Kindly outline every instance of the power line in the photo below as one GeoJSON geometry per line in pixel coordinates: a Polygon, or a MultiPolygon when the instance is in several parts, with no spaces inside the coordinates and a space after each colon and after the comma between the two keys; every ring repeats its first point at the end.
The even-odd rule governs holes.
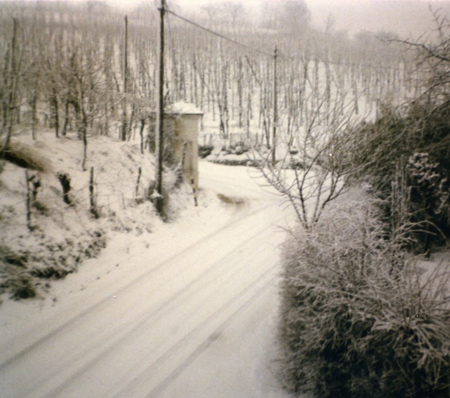
{"type": "Polygon", "coordinates": [[[273,57],[274,55],[264,51],[257,49],[233,39],[230,38],[220,33],[214,31],[210,29],[196,23],[186,18],[181,16],[174,12],[166,8],[166,12],[169,13],[183,21],[192,25],[215,36],[244,48],[246,48],[258,53],[262,54],[266,56],[273,57]]]}
{"type": "MultiPolygon", "coordinates": [[[[205,27],[180,15],[171,10],[166,8],[166,12],[171,14],[177,18],[202,30],[217,37],[242,47],[263,55],[270,57],[274,57],[274,54],[255,48],[251,46],[230,38],[222,34],[205,27]]],[[[368,68],[389,70],[398,71],[405,71],[405,69],[400,68],[392,66],[379,65],[367,64],[360,64],[347,62],[343,62],[327,60],[329,64],[342,66],[355,67],[368,68]]],[[[280,57],[287,59],[295,59],[304,60],[300,57],[294,57],[286,55],[279,54],[280,57]]],[[[316,58],[311,58],[310,61],[317,62],[317,61],[324,62],[326,61],[316,58]]]]}

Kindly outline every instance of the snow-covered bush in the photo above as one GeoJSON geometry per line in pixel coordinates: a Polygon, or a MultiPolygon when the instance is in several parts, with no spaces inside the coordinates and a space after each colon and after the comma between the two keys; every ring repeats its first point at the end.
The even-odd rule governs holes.
{"type": "Polygon", "coordinates": [[[326,212],[313,229],[296,231],[284,247],[284,271],[281,291],[282,299],[280,331],[283,367],[282,376],[289,389],[298,392],[311,391],[321,398],[412,397],[430,398],[448,397],[450,383],[450,308],[441,273],[437,272],[424,279],[416,263],[399,248],[397,244],[386,241],[385,228],[379,220],[377,207],[369,201],[362,200],[344,204],[326,212]]]}
{"type": "Polygon", "coordinates": [[[208,157],[212,152],[214,150],[214,146],[212,145],[199,145],[198,149],[199,155],[199,157],[203,159],[204,158],[208,157]]]}
{"type": "Polygon", "coordinates": [[[370,183],[381,198],[391,200],[385,202],[385,216],[389,218],[395,213],[397,204],[393,199],[396,194],[393,190],[398,188],[398,174],[402,174],[402,189],[407,198],[405,210],[409,215],[408,222],[417,224],[419,228],[411,229],[411,237],[417,240],[415,251],[426,252],[446,242],[441,238],[450,236],[450,185],[447,177],[450,172],[449,152],[450,114],[450,107],[438,108],[432,103],[418,102],[399,110],[388,106],[383,107],[379,119],[372,123],[363,123],[352,133],[355,137],[355,146],[351,153],[351,160],[358,170],[357,181],[370,183]]]}
{"type": "Polygon", "coordinates": [[[102,230],[92,230],[86,229],[78,236],[71,234],[71,238],[65,238],[61,235],[57,236],[47,235],[42,231],[38,231],[26,240],[22,238],[15,238],[0,247],[0,295],[6,293],[13,299],[23,299],[38,296],[49,280],[61,279],[77,270],[79,266],[84,260],[96,257],[106,245],[106,236],[102,230]]]}
{"type": "Polygon", "coordinates": [[[450,224],[450,206],[449,201],[450,185],[445,171],[440,168],[440,163],[432,161],[429,153],[419,153],[415,152],[409,157],[406,169],[409,179],[409,183],[411,187],[411,201],[413,208],[414,218],[421,220],[429,221],[440,227],[444,228],[450,224]]]}

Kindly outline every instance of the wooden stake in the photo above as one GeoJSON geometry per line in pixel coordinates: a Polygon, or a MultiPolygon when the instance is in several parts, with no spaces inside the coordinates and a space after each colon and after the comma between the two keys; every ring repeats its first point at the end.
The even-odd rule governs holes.
{"type": "Polygon", "coordinates": [[[95,201],[94,192],[94,167],[91,167],[90,172],[89,190],[90,206],[90,213],[96,218],[100,217],[99,216],[98,210],[97,210],[95,201]]]}
{"type": "Polygon", "coordinates": [[[272,145],[272,165],[276,165],[276,150],[277,142],[276,144],[277,132],[278,117],[277,100],[278,100],[277,95],[277,58],[278,56],[277,51],[277,47],[275,47],[274,54],[274,78],[273,109],[273,122],[272,145]]]}
{"type": "Polygon", "coordinates": [[[138,198],[138,193],[140,180],[142,172],[142,168],[140,166],[138,169],[138,175],[136,184],[135,195],[136,201],[138,198]]]}
{"type": "Polygon", "coordinates": [[[31,220],[31,196],[29,184],[29,176],[27,168],[25,171],[26,187],[26,215],[27,227],[29,231],[32,231],[31,220]]]}
{"type": "Polygon", "coordinates": [[[197,191],[195,186],[195,182],[194,178],[191,178],[191,183],[193,191],[194,201],[195,207],[197,207],[198,206],[197,191]]]}

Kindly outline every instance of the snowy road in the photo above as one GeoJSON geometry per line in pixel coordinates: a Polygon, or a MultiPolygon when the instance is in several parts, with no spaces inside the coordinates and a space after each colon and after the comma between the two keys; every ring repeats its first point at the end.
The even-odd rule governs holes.
{"type": "Polygon", "coordinates": [[[279,262],[278,246],[285,239],[282,229],[293,215],[282,208],[278,197],[264,192],[244,168],[230,168],[201,163],[201,186],[205,192],[221,195],[225,202],[219,205],[200,204],[178,222],[160,227],[152,234],[128,237],[118,234],[98,259],[90,260],[81,271],[55,287],[56,304],[43,303],[32,306],[21,303],[9,303],[2,311],[0,362],[0,389],[2,397],[134,397],[198,398],[203,397],[257,397],[274,398],[289,397],[277,385],[273,370],[274,351],[273,344],[276,321],[279,262]]]}

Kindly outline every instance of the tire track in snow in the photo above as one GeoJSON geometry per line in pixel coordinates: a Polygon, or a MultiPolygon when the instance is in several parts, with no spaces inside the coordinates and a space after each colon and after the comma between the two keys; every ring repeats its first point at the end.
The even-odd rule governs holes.
{"type": "MultiPolygon", "coordinates": [[[[177,258],[182,256],[199,246],[214,239],[224,231],[233,228],[247,219],[272,207],[278,205],[278,202],[267,204],[250,212],[242,217],[232,221],[228,224],[200,239],[193,244],[187,247],[180,252],[174,254],[160,263],[159,265],[149,270],[115,292],[109,292],[103,299],[92,305],[65,322],[26,346],[17,352],[12,354],[6,358],[1,360],[0,365],[0,372],[12,364],[22,359],[41,345],[56,337],[58,335],[68,330],[72,326],[85,317],[104,306],[110,301],[112,295],[119,295],[130,289],[144,278],[148,277],[177,258]]],[[[139,253],[131,258],[136,257],[143,253],[139,253]]],[[[6,346],[10,345],[7,342],[6,346]]]]}
{"type": "Polygon", "coordinates": [[[248,299],[218,327],[214,331],[210,336],[199,345],[196,348],[190,355],[161,382],[145,397],[148,398],[156,398],[169,386],[172,381],[178,377],[192,365],[198,357],[200,357],[215,341],[220,333],[224,332],[227,328],[237,316],[253,302],[261,296],[272,283],[277,279],[278,275],[274,275],[270,274],[270,279],[266,282],[248,299]]]}
{"type": "MultiPolygon", "coordinates": [[[[183,289],[182,291],[176,292],[177,295],[187,291],[197,288],[201,280],[209,274],[216,268],[218,263],[223,262],[222,268],[229,263],[228,256],[232,257],[231,253],[241,247],[245,247],[250,242],[258,238],[269,224],[262,226],[262,230],[251,236],[245,241],[238,246],[234,246],[223,258],[212,266],[212,270],[205,272],[183,289]]],[[[141,324],[145,324],[151,318],[163,313],[168,306],[174,306],[176,302],[180,302],[175,297],[171,297],[150,315],[143,319],[120,339],[118,343],[109,344],[101,349],[103,353],[109,350],[113,346],[117,346],[121,343],[125,342],[131,333],[139,328],[141,324]]],[[[59,392],[64,390],[65,387],[71,385],[72,381],[84,374],[99,361],[102,359],[102,353],[99,355],[95,356],[91,361],[87,368],[82,367],[78,369],[75,374],[70,375],[59,383],[60,386],[54,391],[53,395],[49,395],[45,391],[42,396],[58,396],[59,392]]],[[[271,207],[274,204],[271,204],[255,210],[228,225],[219,229],[208,235],[208,239],[214,239],[224,231],[235,227],[238,223],[245,227],[245,220],[251,217],[255,216],[271,207]]],[[[175,254],[157,266],[157,269],[166,268],[169,266],[173,267],[177,265],[177,260],[185,256],[188,252],[193,250],[193,248],[197,249],[202,245],[208,246],[210,242],[203,240],[192,245],[180,252],[175,254]]],[[[104,300],[103,300],[82,313],[83,317],[99,309],[104,300]]],[[[67,324],[62,326],[69,327],[76,326],[75,323],[80,320],[81,316],[79,315],[71,319],[67,324]]],[[[38,389],[36,385],[31,385],[24,397],[31,393],[34,397],[38,389]]],[[[58,333],[63,333],[65,328],[61,328],[46,336],[45,341],[53,337],[58,333]]],[[[123,290],[134,286],[134,282],[122,288],[123,290]]],[[[259,240],[252,249],[257,250],[259,240]]],[[[31,349],[37,349],[39,344],[35,344],[31,349]]],[[[115,331],[111,329],[110,335],[114,335],[115,331]]],[[[222,269],[218,269],[214,272],[221,273],[222,269]]],[[[22,356],[28,353],[23,351],[22,356]]],[[[48,378],[41,383],[45,384],[48,378]]],[[[91,343],[95,345],[96,341],[91,343]]],[[[43,339],[38,342],[42,343],[43,339]]],[[[152,271],[147,274],[152,274],[152,271]]],[[[110,294],[107,298],[110,299],[110,294]]]]}
{"type": "MultiPolygon", "coordinates": [[[[109,338],[99,352],[96,352],[88,362],[83,362],[82,366],[69,376],[66,380],[51,391],[46,393],[46,397],[58,397],[66,388],[75,383],[100,362],[105,360],[105,356],[109,355],[113,349],[119,347],[127,341],[132,340],[133,334],[140,333],[141,329],[148,323],[157,321],[161,317],[167,317],[170,312],[176,312],[181,304],[188,300],[197,303],[197,308],[191,308],[191,313],[201,309],[202,303],[201,299],[195,300],[197,296],[204,294],[201,289],[207,287],[214,275],[223,284],[232,281],[234,276],[247,267],[246,263],[241,261],[237,262],[232,266],[230,266],[230,260],[235,256],[234,252],[240,248],[245,247],[250,251],[256,250],[260,245],[260,241],[259,237],[268,233],[263,229],[242,242],[239,246],[235,246],[224,256],[213,264],[182,289],[175,292],[159,306],[150,313],[145,315],[134,325],[124,332],[117,335],[117,331],[112,327],[108,332],[109,338]]],[[[94,341],[89,347],[85,347],[86,354],[95,349],[96,342],[94,341]]],[[[56,375],[49,375],[50,378],[56,375]]],[[[44,379],[42,383],[47,382],[44,379]]]]}
{"type": "Polygon", "coordinates": [[[219,174],[222,169],[229,166],[215,165],[214,173],[210,175],[201,170],[202,174],[201,180],[206,181],[213,184],[212,191],[217,190],[214,188],[218,182],[227,187],[227,190],[235,191],[239,187],[238,191],[242,192],[243,191],[247,194],[255,194],[259,199],[262,195],[269,197],[280,196],[279,192],[272,187],[256,168],[240,166],[234,166],[235,169],[244,169],[246,175],[252,183],[252,185],[244,183],[240,180],[236,179],[231,182],[228,174],[223,175],[219,174]],[[263,184],[258,184],[257,179],[263,181],[263,184]]]}
{"type": "Polygon", "coordinates": [[[112,397],[117,398],[122,398],[135,396],[132,391],[141,388],[140,384],[145,384],[153,373],[172,357],[179,354],[183,347],[192,347],[191,340],[198,334],[203,331],[214,322],[220,321],[221,317],[225,311],[234,305],[238,304],[241,299],[245,300],[240,306],[229,315],[216,327],[212,331],[208,331],[206,339],[202,339],[202,342],[194,347],[189,353],[186,359],[174,369],[147,394],[144,396],[147,398],[153,398],[162,392],[175,377],[177,377],[193,363],[197,357],[201,355],[213,342],[217,337],[235,317],[264,291],[268,286],[274,282],[278,275],[270,268],[264,272],[261,276],[246,287],[206,319],[204,320],[148,367],[136,378],[128,385],[117,394],[112,397]],[[248,298],[245,296],[250,293],[254,293],[248,298]]]}
{"type": "MultiPolygon", "coordinates": [[[[35,396],[66,396],[65,392],[76,384],[99,363],[109,357],[109,352],[117,349],[129,339],[140,332],[143,327],[151,321],[155,321],[171,312],[175,313],[176,307],[185,298],[194,298],[192,292],[201,289],[215,273],[222,275],[227,274],[230,283],[235,272],[246,266],[244,258],[244,265],[237,263],[228,269],[232,252],[251,243],[254,250],[258,250],[258,238],[263,232],[258,232],[249,237],[238,246],[234,246],[209,268],[181,289],[158,304],[151,314],[143,314],[129,327],[118,335],[113,327],[109,332],[107,340],[90,356],[89,361],[81,361],[68,371],[62,369],[63,377],[57,371],[39,384],[30,385],[26,393],[19,396],[24,397],[28,394],[35,396]],[[57,376],[57,383],[45,384],[57,376]],[[34,387],[41,387],[41,394],[37,391],[34,387]]],[[[179,273],[185,268],[178,268],[178,262],[191,252],[210,245],[216,240],[223,240],[224,233],[229,233],[236,228],[245,228],[248,220],[279,205],[278,201],[272,201],[268,204],[259,202],[258,208],[245,213],[219,229],[213,231],[189,246],[161,261],[157,265],[130,281],[114,292],[108,292],[107,296],[83,310],[55,328],[37,338],[15,355],[9,356],[0,365],[0,372],[7,370],[10,366],[27,360],[45,344],[51,344],[53,340],[69,332],[81,322],[85,322],[100,312],[105,311],[110,304],[112,295],[122,296],[142,284],[142,279],[150,279],[163,269],[176,268],[179,273]]],[[[146,389],[153,394],[164,389],[166,384],[177,375],[182,373],[211,343],[212,336],[220,332],[228,320],[232,319],[246,304],[239,305],[241,298],[246,298],[248,294],[254,293],[254,298],[259,297],[252,287],[257,282],[252,282],[250,286],[246,286],[238,295],[233,297],[201,323],[190,330],[187,336],[183,336],[172,346],[167,348],[155,358],[155,362],[146,365],[137,378],[133,375],[133,381],[120,384],[107,395],[94,395],[109,397],[125,385],[125,396],[129,396],[127,390],[140,382],[140,378],[144,378],[149,369],[157,368],[156,363],[163,364],[181,348],[187,346],[191,349],[184,361],[176,367],[170,369],[156,381],[154,386],[146,389]],[[205,326],[212,327],[211,332],[200,341],[190,346],[191,342],[205,326]]],[[[99,341],[93,340],[83,351],[89,351],[99,341]]],[[[229,186],[235,185],[228,179],[220,179],[229,186]]],[[[143,253],[136,253],[128,259],[135,258],[143,253]]],[[[268,283],[272,283],[276,275],[268,283]]],[[[267,284],[259,290],[263,291],[267,284]]],[[[94,396],[92,395],[77,395],[81,396],[94,396]]],[[[265,273],[270,273],[270,269],[265,273]]]]}

